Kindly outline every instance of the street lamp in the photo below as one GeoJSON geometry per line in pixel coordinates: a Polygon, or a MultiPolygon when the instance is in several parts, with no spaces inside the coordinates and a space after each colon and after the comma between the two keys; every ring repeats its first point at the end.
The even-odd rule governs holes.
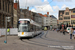
{"type": "Polygon", "coordinates": [[[7,43],[7,22],[10,22],[10,18],[12,17],[6,17],[5,20],[6,25],[5,23],[6,31],[6,36],[5,34],[6,41],[5,39],[4,43],[7,43]]]}

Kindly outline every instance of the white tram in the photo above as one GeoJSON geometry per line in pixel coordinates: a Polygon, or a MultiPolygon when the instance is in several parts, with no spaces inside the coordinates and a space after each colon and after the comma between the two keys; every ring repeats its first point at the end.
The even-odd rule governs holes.
{"type": "Polygon", "coordinates": [[[19,38],[24,37],[32,37],[36,35],[37,35],[42,32],[42,28],[40,27],[43,27],[39,24],[30,19],[19,19],[18,24],[18,34],[19,38]]]}

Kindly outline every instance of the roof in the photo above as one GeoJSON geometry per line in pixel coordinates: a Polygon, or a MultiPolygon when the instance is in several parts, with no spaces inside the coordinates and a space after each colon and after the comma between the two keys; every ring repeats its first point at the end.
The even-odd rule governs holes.
{"type": "Polygon", "coordinates": [[[47,17],[47,15],[44,15],[40,13],[38,13],[40,16],[47,17]]]}
{"type": "MultiPolygon", "coordinates": [[[[59,10],[59,16],[60,18],[60,13],[61,11],[63,15],[65,10],[59,10]]],[[[68,10],[70,11],[75,10],[75,8],[71,9],[68,10]]]]}
{"type": "Polygon", "coordinates": [[[37,13],[41,16],[44,16],[40,13],[37,13]]]}
{"type": "Polygon", "coordinates": [[[50,14],[51,17],[57,19],[55,16],[51,15],[50,14]]]}
{"type": "Polygon", "coordinates": [[[14,3],[14,8],[17,9],[17,3],[14,3]]]}
{"type": "Polygon", "coordinates": [[[70,11],[75,10],[75,8],[71,9],[69,9],[70,11]]]}
{"type": "Polygon", "coordinates": [[[45,17],[47,17],[47,15],[42,15],[45,17]]]}

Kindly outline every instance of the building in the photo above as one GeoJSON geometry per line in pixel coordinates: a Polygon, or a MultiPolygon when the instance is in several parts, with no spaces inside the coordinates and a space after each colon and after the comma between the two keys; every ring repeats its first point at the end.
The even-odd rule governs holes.
{"type": "Polygon", "coordinates": [[[64,23],[65,24],[70,23],[70,12],[69,8],[66,8],[66,10],[60,10],[59,13],[59,18],[58,16],[59,20],[59,24],[64,23]]]}
{"type": "Polygon", "coordinates": [[[20,14],[20,18],[24,18],[25,16],[23,12],[21,10],[20,14]]]}
{"type": "Polygon", "coordinates": [[[46,13],[48,14],[43,15],[43,27],[47,27],[47,29],[50,29],[50,20],[51,22],[49,12],[46,13]]]}
{"type": "Polygon", "coordinates": [[[30,10],[29,12],[29,7],[26,8],[28,9],[20,9],[20,12],[21,10],[24,14],[24,18],[34,19],[33,18],[33,14],[30,10]]]}
{"type": "Polygon", "coordinates": [[[13,27],[16,28],[17,28],[18,19],[20,18],[20,10],[19,5],[19,1],[15,0],[13,11],[14,11],[13,14],[14,14],[13,21],[13,27]]]}
{"type": "Polygon", "coordinates": [[[59,10],[59,13],[58,20],[59,18],[58,23],[61,24],[62,23],[67,24],[67,23],[72,25],[75,26],[74,22],[75,20],[75,8],[71,9],[70,10],[67,6],[66,10],[59,10]]]}
{"type": "Polygon", "coordinates": [[[43,21],[42,20],[42,14],[38,13],[33,13],[33,20],[39,24],[42,25],[43,21]]]}
{"type": "Polygon", "coordinates": [[[11,17],[11,21],[6,23],[8,24],[7,27],[12,27],[13,25],[12,16],[13,18],[13,2],[14,4],[13,0],[0,0],[0,26],[1,28],[5,28],[5,18],[7,17],[11,17]]]}
{"type": "Polygon", "coordinates": [[[70,19],[71,17],[70,23],[71,21],[71,25],[75,26],[75,7],[74,9],[70,9],[71,11],[71,16],[70,19]]]}
{"type": "Polygon", "coordinates": [[[57,24],[57,17],[56,19],[53,15],[49,15],[49,13],[48,11],[46,15],[43,15],[43,27],[48,27],[46,28],[50,29],[50,27],[56,28],[57,24]]]}
{"type": "Polygon", "coordinates": [[[57,28],[57,18],[55,16],[51,15],[50,16],[50,26],[54,27],[52,28],[57,28]]]}

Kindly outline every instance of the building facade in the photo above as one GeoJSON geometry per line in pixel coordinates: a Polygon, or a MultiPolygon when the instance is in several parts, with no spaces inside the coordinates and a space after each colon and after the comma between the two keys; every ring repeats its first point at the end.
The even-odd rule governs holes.
{"type": "Polygon", "coordinates": [[[51,15],[50,16],[50,26],[54,27],[52,28],[57,28],[57,18],[55,16],[51,15]]]}
{"type": "Polygon", "coordinates": [[[67,23],[72,25],[75,26],[74,21],[75,23],[75,8],[71,9],[70,10],[67,6],[66,10],[59,10],[59,13],[58,20],[59,18],[58,23],[61,24],[62,23],[67,24],[67,23]]]}
{"type": "Polygon", "coordinates": [[[14,4],[13,0],[0,0],[0,26],[1,28],[5,28],[5,18],[7,17],[11,17],[11,21],[6,23],[8,24],[7,27],[12,27],[13,23],[12,19],[13,15],[13,2],[14,4]]]}
{"type": "Polygon", "coordinates": [[[75,7],[74,9],[70,9],[71,11],[71,19],[70,22],[71,20],[71,25],[75,26],[75,7]]]}
{"type": "Polygon", "coordinates": [[[57,17],[56,19],[53,15],[49,15],[49,13],[48,11],[46,15],[43,15],[43,26],[48,28],[49,30],[52,26],[52,28],[58,28],[56,27],[57,25],[57,17]]]}
{"type": "Polygon", "coordinates": [[[29,7],[26,8],[28,9],[20,9],[20,12],[21,10],[24,14],[24,18],[34,19],[33,18],[33,14],[30,10],[29,12],[29,7]]]}
{"type": "Polygon", "coordinates": [[[42,26],[43,25],[42,22],[43,24],[42,18],[42,14],[38,13],[35,13],[35,16],[33,16],[34,21],[41,25],[42,26]]]}
{"type": "Polygon", "coordinates": [[[19,19],[21,14],[20,13],[19,3],[20,2],[16,0],[14,4],[13,12],[14,10],[13,15],[14,13],[13,22],[13,27],[16,28],[17,28],[18,19],[19,19]]]}

